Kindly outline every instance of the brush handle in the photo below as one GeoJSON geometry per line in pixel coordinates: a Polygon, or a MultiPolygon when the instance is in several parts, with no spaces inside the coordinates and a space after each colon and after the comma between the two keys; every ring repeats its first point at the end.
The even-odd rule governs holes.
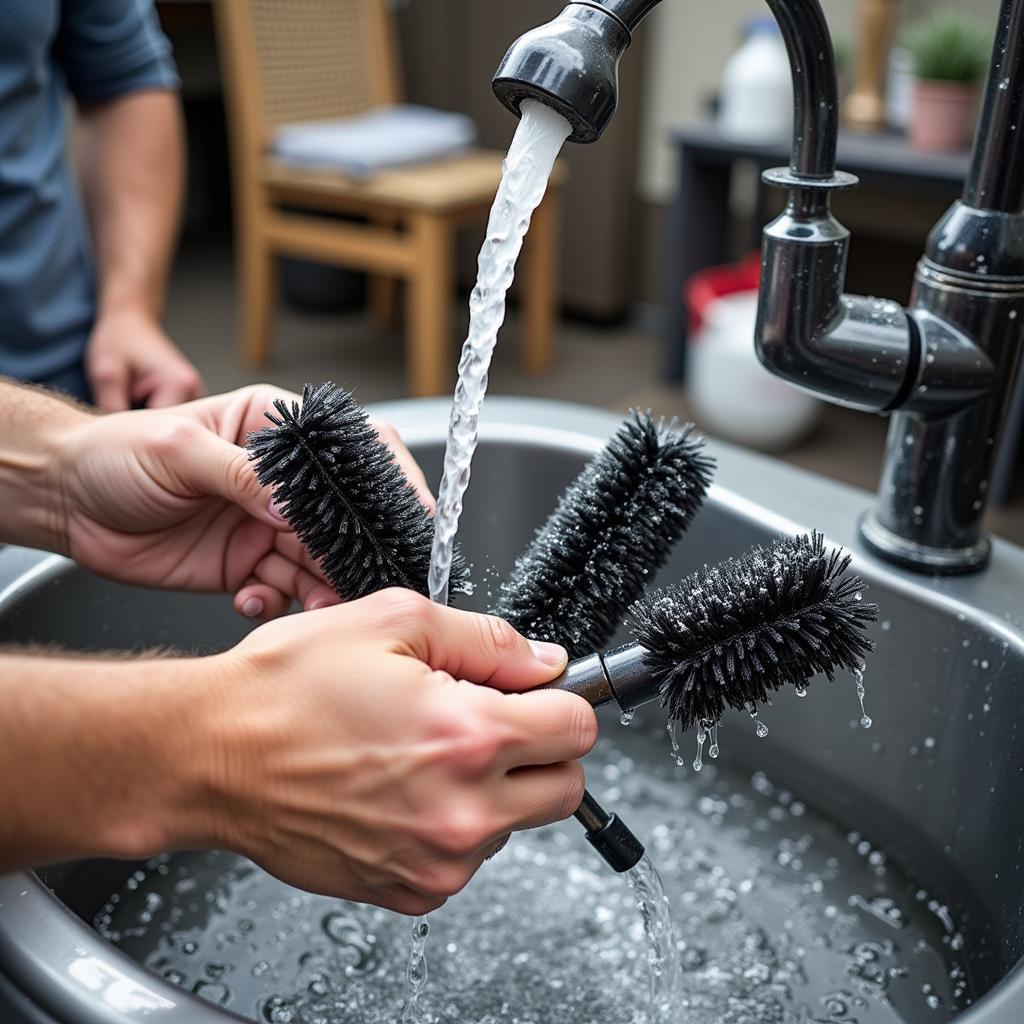
{"type": "MultiPolygon", "coordinates": [[[[636,643],[602,654],[597,653],[571,662],[564,673],[548,686],[580,695],[595,708],[615,702],[624,713],[657,698],[660,691],[646,664],[646,651],[636,643]]],[[[589,792],[585,792],[583,800],[575,816],[585,828],[588,841],[614,870],[621,873],[634,867],[644,854],[644,847],[617,815],[607,813],[589,792]]]]}
{"type": "Polygon", "coordinates": [[[572,661],[563,674],[551,683],[548,687],[578,694],[596,708],[615,702],[624,714],[641,705],[656,700],[660,695],[660,686],[647,664],[647,653],[643,647],[635,643],[607,652],[594,654],[572,661]]]}
{"type": "MultiPolygon", "coordinates": [[[[595,708],[620,700],[610,680],[615,677],[622,683],[632,678],[637,682],[626,688],[632,692],[642,688],[647,675],[640,670],[638,652],[643,650],[636,645],[603,654],[595,654],[570,662],[564,674],[547,686],[580,695],[595,708]]],[[[586,838],[613,870],[620,873],[630,870],[644,855],[644,847],[617,815],[608,813],[587,790],[575,815],[586,831],[586,838]]]]}
{"type": "Polygon", "coordinates": [[[608,813],[589,792],[585,791],[581,805],[574,815],[586,831],[587,840],[610,866],[618,873],[622,873],[634,867],[644,855],[645,848],[617,815],[608,813]]]}

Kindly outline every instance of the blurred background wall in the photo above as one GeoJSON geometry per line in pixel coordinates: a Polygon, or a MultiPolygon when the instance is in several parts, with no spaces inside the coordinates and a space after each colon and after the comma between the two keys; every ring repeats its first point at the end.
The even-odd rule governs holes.
{"type": "MultiPolygon", "coordinates": [[[[675,187],[671,129],[705,117],[717,90],[724,63],[739,44],[748,18],[767,12],[762,0],[726,0],[720,3],[689,3],[684,0],[665,0],[640,29],[621,67],[621,108],[602,143],[591,147],[568,147],[565,155],[572,168],[563,245],[562,287],[565,310],[595,321],[616,321],[634,313],[655,318],[663,301],[661,272],[665,249],[665,211],[675,187]]],[[[515,125],[490,94],[489,80],[507,45],[523,31],[553,16],[562,7],[558,0],[519,0],[509,4],[482,0],[395,0],[408,100],[463,112],[477,120],[483,145],[505,148],[515,125]]],[[[229,214],[227,160],[216,53],[208,4],[200,0],[176,0],[158,4],[183,74],[190,129],[190,229],[194,232],[218,228],[229,214]]],[[[882,292],[892,280],[905,287],[926,232],[944,203],[899,201],[899,217],[893,217],[889,199],[863,190],[839,197],[837,213],[855,232],[851,288],[882,292]],[[858,266],[875,268],[876,276],[857,274],[858,266]]],[[[856,4],[850,0],[823,0],[835,36],[854,43],[856,4]]],[[[905,24],[949,6],[948,0],[900,0],[900,19],[905,24]]],[[[994,23],[999,0],[970,0],[971,14],[994,23]]],[[[468,240],[462,261],[464,284],[471,280],[476,253],[468,240]]]]}

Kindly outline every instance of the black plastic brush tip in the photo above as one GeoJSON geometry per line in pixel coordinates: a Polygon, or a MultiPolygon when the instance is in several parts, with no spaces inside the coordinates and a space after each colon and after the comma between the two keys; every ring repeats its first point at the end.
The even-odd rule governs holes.
{"type": "Polygon", "coordinates": [[[691,426],[655,420],[651,413],[633,412],[603,449],[564,492],[555,509],[514,568],[502,591],[496,611],[529,637],[564,644],[574,658],[607,645],[627,609],[638,598],[703,505],[714,466],[691,426]]]}
{"type": "MultiPolygon", "coordinates": [[[[275,401],[276,415],[266,414],[273,426],[249,435],[248,449],[262,485],[272,487],[275,501],[311,556],[319,562],[328,581],[342,598],[350,601],[395,585],[426,595],[434,522],[397,464],[391,451],[380,439],[367,414],[348,391],[329,382],[315,387],[306,385],[301,403],[275,401]]],[[[469,591],[468,568],[458,553],[452,565],[450,591],[453,595],[469,591]]]]}
{"type": "Polygon", "coordinates": [[[719,722],[727,707],[749,711],[768,701],[772,693],[789,684],[801,690],[819,672],[831,681],[838,670],[858,671],[874,646],[866,635],[867,625],[877,619],[877,607],[863,601],[864,582],[848,571],[852,558],[839,549],[826,549],[821,534],[781,540],[695,574],[676,585],[651,593],[630,610],[633,635],[644,650],[644,664],[658,684],[662,706],[685,728],[719,722]]]}

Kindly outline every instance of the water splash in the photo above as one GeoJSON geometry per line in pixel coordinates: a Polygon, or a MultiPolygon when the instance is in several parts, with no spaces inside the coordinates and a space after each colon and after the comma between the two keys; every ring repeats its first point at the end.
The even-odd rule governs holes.
{"type": "Polygon", "coordinates": [[[431,599],[446,605],[452,556],[466,489],[470,480],[472,459],[477,445],[479,416],[487,388],[489,368],[499,330],[504,320],[506,295],[514,276],[514,268],[534,211],[543,199],[554,162],[571,130],[568,122],[553,110],[535,101],[527,100],[522,103],[522,119],[505,161],[502,179],[490,215],[486,238],[479,254],[477,282],[470,299],[470,327],[459,364],[459,377],[452,407],[442,480],[440,485],[428,583],[431,599]]]}
{"type": "MultiPolygon", "coordinates": [[[[891,857],[882,875],[874,861],[880,851],[857,832],[848,836],[760,772],[744,779],[728,763],[680,778],[673,764],[652,754],[646,730],[616,730],[614,744],[606,735],[588,761],[588,775],[617,768],[618,806],[637,833],[646,837],[674,911],[676,963],[682,976],[672,1024],[785,1024],[822,1019],[830,997],[841,991],[856,1024],[950,1024],[973,996],[962,967],[972,936],[962,933],[944,898],[906,877],[891,857]],[[891,899],[907,921],[902,928],[855,902],[849,896],[891,899]],[[944,1001],[937,1010],[926,1006],[924,984],[944,1001]]],[[[101,934],[158,975],[213,1002],[227,998],[227,1009],[249,1020],[279,1024],[399,1024],[406,999],[410,919],[383,910],[298,892],[229,853],[185,853],[156,859],[131,875],[95,919],[101,934]]],[[[647,939],[633,890],[615,882],[573,821],[517,835],[502,858],[481,869],[467,888],[430,917],[430,943],[446,955],[432,958],[423,1014],[432,1024],[524,1024],[665,1024],[650,1012],[647,939]]]]}
{"type": "Polygon", "coordinates": [[[650,993],[652,1021],[656,1024],[672,1024],[681,1001],[681,988],[682,982],[676,930],[669,900],[659,873],[646,854],[625,876],[632,891],[642,918],[647,945],[647,958],[650,971],[650,993]]]}

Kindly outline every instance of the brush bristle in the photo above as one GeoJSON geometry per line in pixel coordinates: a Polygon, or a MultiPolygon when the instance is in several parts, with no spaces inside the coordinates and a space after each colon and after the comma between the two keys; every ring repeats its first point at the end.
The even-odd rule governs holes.
{"type": "Polygon", "coordinates": [[[820,534],[782,540],[693,575],[676,585],[648,595],[630,611],[634,637],[648,651],[648,663],[661,684],[662,706],[685,728],[719,722],[727,707],[751,711],[769,700],[771,693],[788,684],[802,689],[819,672],[832,680],[837,669],[858,670],[874,646],[866,635],[867,624],[877,619],[877,608],[862,601],[863,582],[848,571],[851,558],[838,549],[827,550],[820,534]]]}
{"type": "MultiPolygon", "coordinates": [[[[328,581],[343,599],[353,600],[395,585],[426,594],[434,522],[395,462],[391,451],[379,438],[366,413],[349,392],[328,382],[315,387],[307,385],[300,403],[274,402],[278,415],[266,414],[273,426],[252,434],[247,445],[262,485],[273,487],[274,499],[311,556],[319,562],[328,581]]],[[[468,591],[468,570],[460,555],[453,562],[450,589],[452,594],[468,591]]]]}
{"type": "Polygon", "coordinates": [[[634,412],[603,449],[564,493],[546,524],[541,528],[504,585],[496,612],[532,638],[562,643],[575,658],[606,645],[629,607],[641,594],[703,504],[713,469],[713,461],[703,454],[703,440],[692,435],[692,427],[656,422],[650,413],[634,412]]]}

